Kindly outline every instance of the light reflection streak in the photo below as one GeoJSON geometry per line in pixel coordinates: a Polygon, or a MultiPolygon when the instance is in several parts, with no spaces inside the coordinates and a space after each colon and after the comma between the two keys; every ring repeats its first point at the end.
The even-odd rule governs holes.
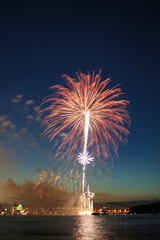
{"type": "Polygon", "coordinates": [[[114,232],[111,231],[107,225],[106,227],[106,218],[104,217],[94,216],[90,215],[92,216],[81,216],[76,218],[76,222],[77,226],[76,227],[73,234],[75,235],[76,239],[83,240],[104,239],[107,240],[111,240],[114,235],[114,232]]]}

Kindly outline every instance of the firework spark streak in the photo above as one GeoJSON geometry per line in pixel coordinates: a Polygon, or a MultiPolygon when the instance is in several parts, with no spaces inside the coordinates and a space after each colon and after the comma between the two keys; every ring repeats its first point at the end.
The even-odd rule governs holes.
{"type": "MultiPolygon", "coordinates": [[[[84,128],[84,145],[83,154],[80,153],[78,156],[78,162],[83,165],[83,171],[82,186],[82,193],[84,193],[85,176],[85,166],[90,163],[90,162],[94,160],[93,159],[92,157],[88,155],[87,148],[88,135],[89,127],[89,117],[90,111],[88,109],[85,109],[84,113],[85,117],[84,128]]],[[[86,106],[84,107],[86,108],[86,106]]]]}
{"type": "MultiPolygon", "coordinates": [[[[101,82],[100,71],[96,76],[93,71],[92,75],[87,74],[87,75],[80,72],[77,76],[77,80],[65,75],[64,76],[67,82],[67,86],[56,85],[49,88],[55,92],[45,99],[42,104],[43,108],[40,113],[42,119],[42,123],[45,127],[44,133],[51,141],[55,140],[54,145],[57,149],[57,157],[61,152],[61,156],[68,154],[68,159],[73,159],[77,148],[82,150],[78,157],[79,163],[83,165],[83,183],[85,178],[85,166],[94,160],[89,154],[91,150],[95,157],[106,159],[111,156],[110,148],[118,155],[117,151],[118,151],[119,142],[127,143],[126,137],[129,133],[125,125],[130,123],[130,118],[126,106],[129,102],[126,100],[117,99],[123,94],[118,85],[110,89],[106,88],[110,81],[109,78],[101,82]]],[[[82,185],[83,191],[84,193],[84,187],[82,185]]]]}
{"type": "Polygon", "coordinates": [[[41,199],[45,198],[48,202],[48,199],[52,199],[55,194],[56,190],[58,189],[62,190],[63,189],[61,181],[59,174],[55,173],[53,173],[53,171],[48,169],[44,170],[41,170],[39,169],[35,177],[35,182],[34,187],[33,189],[36,194],[39,195],[40,199],[41,199]]]}

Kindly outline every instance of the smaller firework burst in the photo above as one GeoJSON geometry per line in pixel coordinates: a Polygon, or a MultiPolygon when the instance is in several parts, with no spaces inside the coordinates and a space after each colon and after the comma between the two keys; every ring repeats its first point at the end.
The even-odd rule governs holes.
{"type": "Polygon", "coordinates": [[[82,154],[83,153],[79,153],[78,158],[79,159],[77,159],[80,164],[83,165],[87,165],[91,163],[94,159],[95,158],[91,157],[91,154],[90,156],[88,152],[85,152],[82,154]]]}

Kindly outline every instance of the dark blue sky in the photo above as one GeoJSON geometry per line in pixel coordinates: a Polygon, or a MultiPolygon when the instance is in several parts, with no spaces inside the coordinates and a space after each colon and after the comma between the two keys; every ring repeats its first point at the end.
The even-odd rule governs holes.
{"type": "MultiPolygon", "coordinates": [[[[36,116],[36,107],[40,105],[43,98],[49,94],[48,88],[52,85],[59,83],[64,84],[64,80],[60,77],[65,73],[75,78],[75,71],[89,72],[98,71],[102,67],[102,79],[111,77],[110,87],[120,83],[126,99],[130,101],[129,109],[132,122],[127,146],[120,146],[119,159],[115,158],[113,165],[112,172],[104,185],[108,186],[106,192],[110,194],[110,200],[147,199],[160,198],[159,184],[160,180],[159,172],[160,166],[160,155],[159,144],[160,132],[159,121],[160,117],[159,104],[159,91],[160,87],[159,72],[160,37],[159,26],[159,6],[158,1],[106,1],[33,1],[6,1],[1,2],[0,13],[0,46],[1,50],[0,67],[0,146],[1,155],[0,162],[2,167],[0,171],[0,179],[4,181],[9,177],[19,181],[32,176],[34,165],[44,169],[50,166],[50,155],[53,146],[40,137],[42,130],[36,116]]],[[[97,177],[100,191],[100,182],[97,177]]]]}

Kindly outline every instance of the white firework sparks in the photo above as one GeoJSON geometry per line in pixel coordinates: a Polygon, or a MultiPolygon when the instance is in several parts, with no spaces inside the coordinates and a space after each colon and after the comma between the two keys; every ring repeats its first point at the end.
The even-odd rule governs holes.
{"type": "Polygon", "coordinates": [[[77,159],[80,164],[83,165],[87,165],[91,163],[94,159],[95,158],[91,157],[91,154],[90,156],[88,152],[84,152],[86,153],[81,154],[83,153],[79,153],[78,158],[79,159],[77,159]]]}

